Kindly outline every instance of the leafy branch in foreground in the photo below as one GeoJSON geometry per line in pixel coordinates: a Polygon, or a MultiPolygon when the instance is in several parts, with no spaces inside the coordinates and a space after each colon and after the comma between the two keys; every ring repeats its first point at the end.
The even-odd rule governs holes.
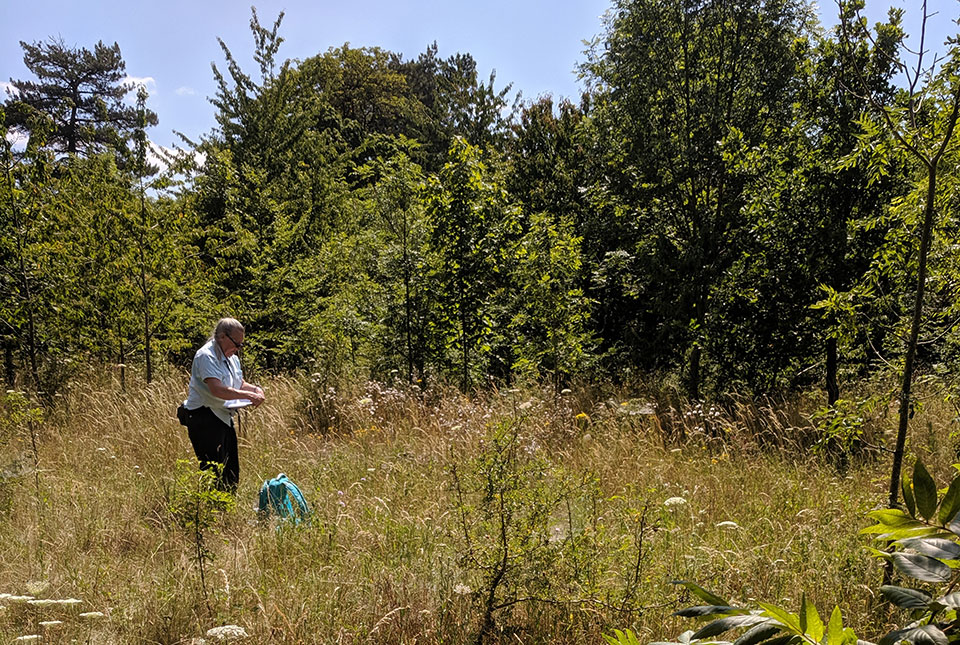
{"type": "MultiPolygon", "coordinates": [[[[929,584],[924,590],[892,585],[882,585],[879,590],[885,598],[898,607],[910,612],[911,622],[903,628],[892,630],[880,639],[879,645],[895,645],[905,642],[917,645],[946,645],[960,641],[960,592],[955,591],[960,579],[960,472],[956,475],[942,496],[924,465],[918,459],[911,477],[905,472],[900,480],[905,509],[880,509],[867,514],[877,523],[860,531],[874,536],[887,550],[869,549],[875,556],[891,562],[894,568],[906,578],[929,584]]],[[[799,613],[794,614],[776,605],[758,602],[758,608],[741,607],[688,581],[676,581],[704,603],[674,612],[676,616],[711,619],[697,631],[689,630],[680,635],[675,643],[683,645],[729,643],[716,637],[737,630],[743,630],[732,645],[852,645],[869,643],[858,638],[851,628],[844,627],[840,607],[834,608],[828,621],[824,623],[812,602],[803,596],[799,613]]],[[[632,645],[638,642],[631,630],[617,631],[614,636],[603,635],[611,645],[632,645]]]]}

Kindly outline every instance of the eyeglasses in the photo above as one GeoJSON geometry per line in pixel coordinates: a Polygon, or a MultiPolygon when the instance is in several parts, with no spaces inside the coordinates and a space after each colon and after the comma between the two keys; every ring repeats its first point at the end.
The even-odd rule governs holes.
{"type": "Polygon", "coordinates": [[[229,338],[236,348],[239,349],[244,345],[243,341],[242,341],[238,343],[233,337],[228,334],[225,334],[226,337],[229,338]]]}

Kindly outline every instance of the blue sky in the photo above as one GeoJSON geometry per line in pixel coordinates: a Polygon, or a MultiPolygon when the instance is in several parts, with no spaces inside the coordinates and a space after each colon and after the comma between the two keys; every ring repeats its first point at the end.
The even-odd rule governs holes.
{"type": "MultiPolygon", "coordinates": [[[[281,58],[303,59],[349,41],[352,46],[378,46],[414,58],[435,40],[443,57],[459,52],[470,53],[476,58],[483,79],[495,68],[498,88],[509,82],[529,100],[543,94],[577,98],[581,88],[573,69],[583,59],[584,41],[602,32],[602,15],[610,5],[609,0],[488,0],[484,2],[429,0],[404,1],[375,0],[259,0],[256,4],[261,23],[269,25],[283,9],[281,58]]],[[[119,43],[130,76],[144,79],[151,94],[149,102],[161,121],[151,132],[152,141],[167,146],[175,140],[173,129],[195,138],[214,127],[214,109],[206,99],[215,92],[210,62],[225,70],[224,59],[216,39],[222,38],[246,71],[253,72],[252,41],[249,30],[250,3],[224,0],[0,0],[0,82],[30,76],[22,62],[21,40],[32,42],[60,36],[67,45],[91,48],[99,40],[119,43]]],[[[960,4],[955,0],[930,0],[931,10],[940,12],[931,22],[933,42],[939,44],[947,33],[955,33],[952,22],[960,13],[960,4]]],[[[920,0],[867,0],[868,15],[875,20],[885,15],[888,6],[905,8],[907,31],[917,31],[920,0]]],[[[836,10],[832,0],[822,0],[821,19],[828,24],[836,10]]]]}

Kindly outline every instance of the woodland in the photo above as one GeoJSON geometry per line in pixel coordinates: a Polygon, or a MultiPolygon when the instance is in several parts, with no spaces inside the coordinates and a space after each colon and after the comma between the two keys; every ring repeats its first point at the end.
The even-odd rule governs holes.
{"type": "MultiPolygon", "coordinates": [[[[834,403],[848,385],[902,362],[911,321],[928,172],[911,151],[943,140],[954,88],[953,56],[910,60],[897,10],[873,32],[858,16],[856,4],[844,5],[841,25],[826,33],[805,2],[626,2],[615,4],[579,70],[590,89],[577,99],[512,100],[511,86],[480,78],[470,54],[441,55],[435,43],[411,61],[377,47],[338,47],[301,61],[282,60],[281,16],[268,28],[253,15],[254,63],[246,66],[222,43],[225,62],[212,66],[219,90],[211,100],[219,126],[165,161],[163,172],[149,162],[147,129],[163,117],[125,102],[124,65],[118,44],[73,49],[56,40],[21,44],[33,80],[15,80],[4,109],[0,330],[4,381],[52,396],[90,365],[125,364],[151,379],[158,365],[186,366],[213,319],[231,313],[249,328],[244,360],[253,369],[324,374],[324,378],[439,379],[469,390],[528,378],[555,384],[558,390],[575,379],[629,383],[651,374],[693,399],[735,392],[757,395],[817,387],[834,403]]],[[[947,378],[956,356],[951,145],[940,155],[919,360],[924,372],[947,378]]]]}
{"type": "MultiPolygon", "coordinates": [[[[69,432],[94,455],[97,434],[138,425],[140,415],[169,425],[186,369],[218,317],[234,316],[247,327],[241,356],[246,375],[272,385],[278,408],[253,421],[248,440],[276,446],[256,458],[255,473],[267,475],[289,437],[308,458],[298,472],[315,496],[332,494],[346,477],[367,482],[362,461],[375,453],[402,472],[408,456],[437,471],[450,513],[447,542],[465,538],[454,555],[424,528],[440,514],[430,510],[376,544],[395,559],[371,567],[395,586],[354,597],[351,620],[288,621],[297,599],[253,597],[285,584],[217,555],[210,536],[220,530],[239,543],[256,540],[226,501],[189,485],[199,475],[168,472],[182,445],[165,443],[129,544],[152,551],[143,521],[184,533],[188,563],[164,567],[198,567],[191,612],[172,600],[187,592],[170,578],[154,580],[163,593],[120,616],[98,642],[126,642],[137,629],[145,642],[174,642],[235,614],[263,642],[371,642],[467,642],[620,642],[676,636],[680,622],[650,617],[653,605],[679,608],[644,564],[652,549],[677,554],[690,544],[656,545],[656,534],[695,533],[704,523],[679,511],[702,484],[682,474],[681,457],[708,473],[738,459],[753,469],[784,459],[733,494],[744,504],[810,476],[826,489],[852,478],[864,486],[826,501],[847,521],[882,503],[880,539],[941,539],[905,547],[952,570],[960,554],[941,542],[960,533],[960,482],[936,492],[957,446],[960,286],[959,146],[960,52],[956,43],[907,42],[900,8],[873,26],[862,16],[863,0],[843,0],[836,27],[825,29],[807,0],[614,0],[578,69],[586,89],[579,98],[524,97],[494,74],[482,79],[470,53],[447,53],[435,42],[413,59],[376,47],[342,45],[299,61],[283,58],[283,14],[266,23],[252,10],[253,61],[239,61],[221,40],[223,60],[213,63],[215,129],[166,151],[150,144],[149,129],[163,123],[143,88],[127,85],[119,43],[72,47],[57,39],[21,44],[30,78],[16,79],[0,110],[0,381],[0,442],[13,460],[0,475],[0,525],[17,514],[16,491],[26,486],[35,506],[18,527],[33,537],[0,553],[14,579],[80,589],[81,565],[58,578],[54,549],[57,470],[95,477],[68,456],[69,432]],[[445,571],[418,571],[406,551],[418,539],[466,583],[409,588],[395,582],[405,572],[427,581],[445,571]],[[654,513],[651,499],[675,486],[663,479],[626,483],[642,461],[682,483],[654,513]],[[214,591],[211,561],[223,574],[251,580],[243,602],[214,591]],[[555,448],[580,474],[568,480],[536,460],[543,445],[555,448]],[[598,499],[625,506],[604,543],[598,499]],[[597,568],[604,557],[623,571],[616,595],[597,568]],[[567,519],[561,540],[528,541],[555,525],[560,506],[567,519]],[[541,587],[522,576],[548,565],[558,572],[541,587]],[[907,439],[926,408],[925,449],[907,439]],[[564,566],[590,582],[572,590],[564,566]]],[[[823,624],[805,595],[798,615],[771,607],[755,614],[687,579],[684,593],[704,603],[679,617],[712,617],[753,633],[744,643],[848,643],[839,613],[823,624]]],[[[871,637],[900,620],[873,607],[851,581],[880,574],[832,553],[831,583],[818,583],[817,600],[840,588],[858,628],[871,637]]],[[[960,610],[960,601],[893,591],[887,569],[884,594],[903,610],[926,610],[927,623],[887,639],[943,645],[960,623],[934,628],[936,612],[960,610]]],[[[283,562],[286,549],[335,554],[344,497],[331,497],[313,533],[271,535],[270,557],[283,562]]],[[[750,600],[799,583],[776,575],[736,587],[713,560],[688,572],[750,600]]],[[[948,583],[953,573],[917,573],[917,558],[877,556],[925,583],[948,583]]],[[[356,501],[369,510],[396,488],[356,501]]],[[[116,603],[111,594],[88,582],[89,594],[116,603]]],[[[137,469],[151,461],[130,445],[137,469]]],[[[361,531],[343,543],[376,539],[361,531]]]]}

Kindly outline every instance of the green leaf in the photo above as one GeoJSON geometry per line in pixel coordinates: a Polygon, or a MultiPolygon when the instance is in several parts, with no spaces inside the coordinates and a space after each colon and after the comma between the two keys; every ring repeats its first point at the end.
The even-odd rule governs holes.
{"type": "Polygon", "coordinates": [[[922,591],[890,585],[885,585],[880,587],[881,593],[891,602],[899,607],[907,609],[925,609],[932,597],[922,591]]]}
{"type": "Polygon", "coordinates": [[[904,638],[904,634],[909,630],[905,629],[902,629],[889,632],[880,639],[878,645],[898,645],[904,638]]]}
{"type": "Polygon", "coordinates": [[[901,488],[905,504],[910,515],[914,517],[916,516],[916,506],[913,492],[913,488],[911,479],[907,472],[905,471],[901,473],[901,488]]]}
{"type": "Polygon", "coordinates": [[[704,589],[692,581],[676,580],[671,583],[682,585],[695,596],[706,602],[708,605],[723,606],[730,606],[726,600],[704,589]]]}
{"type": "Polygon", "coordinates": [[[953,560],[960,559],[960,545],[951,540],[940,538],[912,538],[897,541],[905,548],[909,548],[921,553],[935,558],[953,560]]]}
{"type": "Polygon", "coordinates": [[[691,640],[703,639],[712,637],[738,627],[752,626],[769,622],[769,618],[757,615],[738,615],[723,618],[710,622],[692,635],[691,640]]]}
{"type": "Polygon", "coordinates": [[[913,528],[897,529],[877,536],[875,539],[883,541],[898,541],[906,539],[911,539],[935,537],[943,537],[943,530],[936,527],[917,527],[913,528]]]}
{"type": "Polygon", "coordinates": [[[766,640],[775,634],[781,631],[780,626],[769,622],[755,625],[745,632],[733,642],[733,645],[756,645],[766,640]]]}
{"type": "Polygon", "coordinates": [[[949,531],[956,535],[960,535],[960,512],[958,512],[950,522],[945,526],[949,531]]]}
{"type": "Polygon", "coordinates": [[[844,641],[844,633],[842,621],[842,615],[839,606],[835,606],[829,619],[826,631],[826,645],[842,645],[844,641]]]}
{"type": "Polygon", "coordinates": [[[768,616],[773,618],[778,621],[784,626],[798,634],[803,634],[800,628],[800,624],[798,616],[790,613],[774,605],[758,602],[757,604],[765,611],[768,616]]]}
{"type": "Polygon", "coordinates": [[[960,511],[960,477],[956,477],[951,483],[941,502],[938,516],[940,524],[947,525],[960,511]]]}
{"type": "MultiPolygon", "coordinates": [[[[614,632],[615,636],[614,637],[604,634],[600,635],[611,645],[640,645],[638,640],[633,632],[628,629],[624,631],[615,628],[614,632]]],[[[676,643],[659,643],[655,645],[679,645],[676,643]]]]}
{"type": "Polygon", "coordinates": [[[803,641],[802,637],[796,634],[787,634],[776,637],[764,642],[763,645],[797,645],[804,642],[803,641]]]}
{"type": "Polygon", "coordinates": [[[906,575],[925,582],[948,582],[952,575],[952,570],[941,561],[922,554],[915,554],[893,553],[893,561],[895,568],[906,575]]]}
{"type": "Polygon", "coordinates": [[[922,516],[929,521],[937,510],[937,490],[935,482],[921,461],[918,459],[915,465],[913,473],[913,485],[917,508],[922,516]]]}
{"type": "Polygon", "coordinates": [[[824,626],[814,604],[808,600],[804,592],[802,597],[800,619],[800,624],[802,632],[808,635],[817,641],[822,640],[824,633],[824,626]]]}
{"type": "Polygon", "coordinates": [[[882,524],[893,527],[899,527],[904,525],[917,523],[917,521],[899,509],[880,509],[867,513],[867,516],[878,521],[882,524]]]}
{"type": "Polygon", "coordinates": [[[960,610],[960,592],[954,592],[937,599],[935,602],[944,609],[956,610],[960,610]]]}
{"type": "Polygon", "coordinates": [[[948,645],[948,638],[940,629],[933,625],[928,624],[916,627],[899,630],[886,635],[880,642],[880,645],[894,645],[902,640],[906,640],[917,645],[948,645]]]}
{"type": "Polygon", "coordinates": [[[672,615],[683,617],[700,617],[713,615],[732,614],[737,614],[746,613],[748,610],[728,606],[706,605],[696,606],[685,608],[677,611],[672,615]]]}
{"type": "Polygon", "coordinates": [[[892,557],[891,553],[884,551],[879,550],[871,547],[865,547],[865,549],[868,553],[874,557],[887,561],[892,561],[892,557]]]}

